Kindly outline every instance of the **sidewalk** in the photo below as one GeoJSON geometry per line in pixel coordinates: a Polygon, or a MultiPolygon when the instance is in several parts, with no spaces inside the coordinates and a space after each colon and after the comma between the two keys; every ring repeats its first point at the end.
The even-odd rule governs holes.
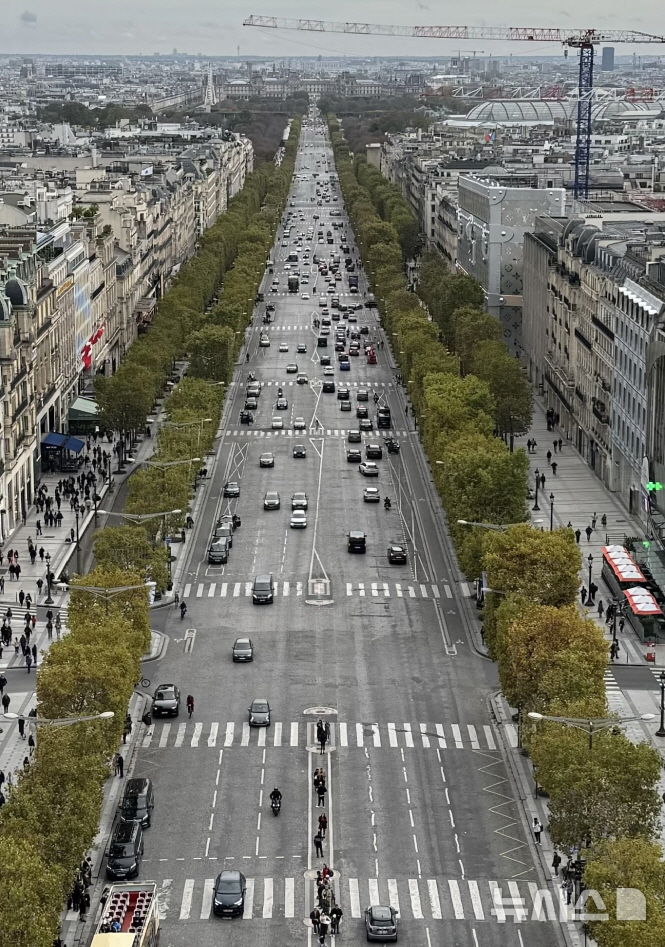
{"type": "MultiPolygon", "coordinates": [[[[18,551],[21,570],[19,581],[11,581],[6,557],[0,569],[0,574],[4,579],[4,591],[0,592],[0,613],[4,616],[10,607],[13,638],[17,639],[24,632],[26,608],[19,605],[18,595],[21,589],[32,597],[31,614],[36,614],[37,622],[29,644],[37,646],[37,672],[50,645],[46,627],[46,613],[50,608],[55,615],[60,614],[62,624],[61,635],[67,634],[67,607],[69,595],[66,587],[57,581],[64,569],[72,576],[78,571],[77,554],[84,574],[86,567],[83,545],[86,532],[95,526],[94,508],[79,512],[79,544],[71,541],[71,529],[76,539],[76,517],[68,499],[63,495],[60,509],[63,517],[60,527],[45,528],[43,513],[39,513],[34,505],[29,510],[25,524],[18,526],[4,544],[3,554],[10,549],[18,551]],[[52,605],[47,607],[46,553],[50,555],[50,568],[56,577],[51,586],[52,605]],[[29,537],[38,551],[44,549],[44,558],[38,555],[33,566],[28,555],[29,537]],[[42,523],[42,535],[37,535],[36,520],[42,523]],[[41,595],[36,584],[38,579],[44,580],[41,595]]],[[[5,692],[10,698],[9,712],[26,716],[35,706],[35,668],[28,671],[22,654],[12,646],[0,650],[0,672],[8,678],[5,692]]],[[[24,740],[20,737],[17,722],[0,718],[0,767],[10,785],[17,770],[22,768],[27,752],[29,729],[26,725],[24,740]]],[[[117,472],[113,450],[115,443],[99,438],[97,443],[112,456],[111,482],[98,475],[95,489],[101,498],[97,508],[104,509],[112,503],[115,495],[136,467],[134,463],[121,473],[117,472]]],[[[163,421],[162,406],[151,420],[152,437],[141,437],[131,455],[139,462],[149,458],[154,451],[154,435],[163,421]]],[[[47,485],[49,496],[53,497],[58,482],[79,473],[43,474],[37,486],[47,485]]],[[[97,520],[100,527],[105,525],[105,517],[99,513],[97,520]]],[[[108,524],[119,524],[123,520],[113,517],[108,524]]],[[[180,552],[182,543],[173,546],[173,553],[180,552]]],[[[84,464],[79,472],[92,469],[84,464]]],[[[88,453],[87,448],[80,454],[84,458],[88,453]]],[[[53,640],[57,640],[54,629],[53,640]]],[[[168,597],[161,601],[168,603],[168,597]]]]}

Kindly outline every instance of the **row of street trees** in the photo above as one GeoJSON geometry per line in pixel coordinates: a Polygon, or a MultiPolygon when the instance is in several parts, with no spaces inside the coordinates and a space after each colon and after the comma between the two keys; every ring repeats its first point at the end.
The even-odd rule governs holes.
{"type": "Polygon", "coordinates": [[[461,566],[470,578],[486,572],[489,589],[484,616],[486,641],[498,667],[503,694],[519,712],[521,742],[532,758],[537,785],[549,796],[549,834],[557,846],[586,860],[585,884],[599,891],[611,910],[619,885],[644,891],[649,912],[645,923],[615,920],[592,923],[591,930],[600,947],[634,947],[665,942],[665,873],[660,846],[654,840],[661,803],[657,788],[661,765],[659,755],[647,744],[634,745],[608,715],[603,677],[609,653],[602,631],[576,608],[581,557],[571,529],[544,532],[526,523],[528,460],[524,450],[513,450],[513,438],[528,431],[531,421],[531,391],[519,362],[505,351],[498,322],[484,311],[482,288],[467,275],[448,272],[437,254],[424,255],[417,295],[406,291],[404,265],[417,243],[412,215],[401,194],[361,157],[353,161],[336,121],[329,122],[341,186],[393,350],[409,392],[461,566]],[[552,722],[532,723],[529,713],[581,720],[578,727],[552,722]],[[457,520],[504,525],[504,530],[472,529],[457,520]],[[590,721],[596,720],[597,733],[590,735],[590,721]]]}
{"type": "Polygon", "coordinates": [[[152,465],[130,477],[126,513],[144,516],[180,508],[181,514],[145,520],[141,525],[104,529],[95,538],[95,570],[72,581],[66,637],[52,643],[37,676],[37,744],[35,754],[0,812],[0,941],[15,947],[50,947],[59,930],[59,917],[85,852],[90,849],[98,829],[104,785],[120,741],[128,705],[140,674],[140,663],[151,642],[146,580],[163,590],[169,578],[166,551],[157,538],[184,522],[199,464],[191,459],[205,456],[212,446],[228,382],[290,184],[299,127],[294,121],[291,141],[280,169],[269,165],[254,172],[223,218],[202,238],[200,253],[183,267],[175,286],[161,299],[153,327],[131,349],[115,377],[99,380],[98,395],[103,424],[131,436],[145,425],[147,416],[164,388],[175,359],[191,352],[190,374],[170,394],[165,405],[171,423],[160,430],[152,465]]]}

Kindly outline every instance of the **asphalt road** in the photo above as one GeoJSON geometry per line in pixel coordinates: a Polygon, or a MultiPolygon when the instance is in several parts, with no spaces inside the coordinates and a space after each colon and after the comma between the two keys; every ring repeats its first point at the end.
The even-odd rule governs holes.
{"type": "MultiPolygon", "coordinates": [[[[248,337],[251,362],[238,368],[208,482],[205,509],[189,536],[190,557],[181,590],[189,605],[185,622],[168,610],[157,617],[171,642],[162,661],[150,667],[151,681],[177,682],[183,694],[180,718],[156,723],[141,735],[134,773],[153,777],[156,794],[153,826],[146,832],[141,878],[158,882],[162,909],[162,947],[287,946],[314,942],[308,919],[315,897],[312,875],[323,859],[314,859],[312,840],[321,811],[330,819],[323,860],[334,867],[344,943],[365,942],[363,911],[369,903],[393,904],[399,911],[400,942],[410,945],[551,945],[557,943],[557,926],[533,919],[536,876],[522,818],[503,761],[500,738],[487,712],[486,699],[497,688],[494,667],[475,653],[466,636],[470,593],[454,568],[428,471],[385,348],[371,366],[361,353],[344,374],[336,366],[333,325],[328,349],[317,349],[312,320],[327,286],[316,266],[303,262],[305,246],[325,258],[339,251],[341,233],[354,248],[337,187],[331,184],[329,204],[316,195],[333,162],[321,128],[305,126],[289,207],[293,222],[290,238],[276,240],[274,274],[265,274],[266,301],[276,304],[275,320],[267,328],[271,346],[258,348],[264,306],[260,305],[248,337]],[[391,409],[401,454],[382,456],[378,480],[364,478],[346,458],[347,431],[357,426],[355,388],[370,389],[369,414],[374,417],[373,390],[391,409]],[[218,871],[236,867],[248,878],[244,918],[220,919],[211,914],[212,883],[218,871]],[[208,566],[206,552],[217,515],[228,510],[242,516],[227,565],[208,566]],[[342,413],[336,394],[321,393],[320,353],[332,354],[335,381],[351,387],[352,412],[342,413]],[[239,424],[248,370],[264,384],[252,427],[239,424]],[[284,261],[303,231],[298,270],[310,278],[297,294],[287,293],[284,261]],[[254,606],[248,593],[255,573],[273,573],[277,591],[273,605],[254,606]],[[271,727],[249,729],[247,708],[254,697],[267,697],[273,710],[271,727]],[[307,529],[289,529],[292,492],[306,491],[309,505],[307,529]],[[239,635],[250,635],[257,651],[253,664],[232,664],[230,647],[239,635]],[[316,766],[325,768],[329,791],[324,810],[317,807],[311,779],[316,766]],[[388,565],[386,547],[392,539],[408,543],[409,564],[388,565]],[[349,528],[367,533],[367,553],[349,555],[345,543],[349,528]],[[323,756],[317,752],[315,724],[319,716],[331,724],[331,743],[323,756]],[[363,489],[370,484],[392,498],[392,510],[363,501],[363,489]],[[275,785],[284,793],[280,817],[271,816],[268,795],[275,785]],[[281,510],[263,511],[263,495],[268,489],[280,492],[281,510]],[[225,501],[221,491],[226,480],[239,480],[240,498],[225,501]],[[285,366],[295,360],[310,383],[297,386],[285,366]],[[511,904],[521,898],[528,918],[516,924],[511,904]],[[279,384],[288,400],[288,411],[273,410],[279,384]],[[258,456],[272,450],[276,466],[261,470],[258,456]],[[195,695],[196,711],[188,721],[183,698],[195,695]],[[306,444],[307,458],[292,457],[294,443],[306,444]],[[296,417],[305,418],[306,432],[291,430],[296,417]],[[339,220],[333,247],[324,235],[339,220]],[[272,430],[272,417],[284,418],[284,430],[272,430]],[[297,342],[307,343],[306,354],[295,354],[297,342]],[[268,292],[273,277],[280,279],[275,293],[268,292]]],[[[361,309],[357,319],[377,342],[382,337],[375,310],[361,309]]],[[[342,258],[343,281],[336,283],[342,305],[363,297],[350,296],[342,258]]],[[[376,431],[363,435],[363,443],[382,442],[376,431]]]]}

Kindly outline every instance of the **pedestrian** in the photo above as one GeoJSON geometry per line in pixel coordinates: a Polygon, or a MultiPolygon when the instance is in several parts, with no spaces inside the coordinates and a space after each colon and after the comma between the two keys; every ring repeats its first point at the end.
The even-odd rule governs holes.
{"type": "Polygon", "coordinates": [[[536,843],[540,845],[541,843],[541,835],[543,828],[542,824],[538,818],[539,817],[533,817],[533,822],[532,829],[536,843]]]}
{"type": "Polygon", "coordinates": [[[554,870],[555,876],[559,876],[559,867],[561,863],[561,857],[555,849],[553,855],[552,866],[554,870]]]}
{"type": "Polygon", "coordinates": [[[530,455],[531,451],[531,445],[532,443],[530,438],[526,441],[527,451],[530,455]]]}
{"type": "Polygon", "coordinates": [[[552,457],[552,453],[549,449],[546,454],[546,456],[548,464],[552,463],[551,462],[552,457]]]}
{"type": "Polygon", "coordinates": [[[18,731],[21,739],[25,739],[25,720],[23,716],[19,716],[17,721],[18,727],[18,731]]]}
{"type": "Polygon", "coordinates": [[[12,561],[10,564],[8,569],[10,577],[10,581],[12,581],[16,579],[16,568],[12,561]]]}
{"type": "Polygon", "coordinates": [[[339,934],[339,928],[343,912],[339,905],[335,904],[330,912],[331,922],[331,934],[339,934]]]}
{"type": "Polygon", "coordinates": [[[598,513],[594,512],[591,522],[591,526],[594,531],[596,528],[597,518],[597,514],[598,513]]]}
{"type": "Polygon", "coordinates": [[[88,908],[90,907],[91,900],[88,892],[84,890],[81,895],[80,902],[80,912],[79,917],[80,921],[85,921],[88,908]]]}
{"type": "Polygon", "coordinates": [[[35,667],[37,666],[37,647],[35,642],[32,647],[32,654],[35,667]]]}
{"type": "Polygon", "coordinates": [[[625,620],[622,616],[619,621],[619,632],[623,632],[625,624],[625,620]]]}
{"type": "Polygon", "coordinates": [[[556,476],[557,467],[559,466],[557,464],[554,460],[551,465],[553,476],[556,476]]]}
{"type": "Polygon", "coordinates": [[[326,836],[327,827],[328,823],[327,817],[323,812],[318,819],[319,831],[324,840],[326,836]]]}
{"type": "Polygon", "coordinates": [[[313,787],[316,793],[317,790],[321,781],[325,781],[325,776],[324,778],[323,772],[320,768],[316,768],[313,775],[313,787]]]}
{"type": "Polygon", "coordinates": [[[587,541],[590,542],[592,533],[593,533],[593,529],[590,525],[586,527],[585,532],[587,537],[587,541]]]}
{"type": "Polygon", "coordinates": [[[75,531],[73,527],[70,530],[70,537],[71,543],[74,543],[75,541],[75,531]]]}
{"type": "Polygon", "coordinates": [[[38,596],[42,595],[43,581],[40,577],[38,580],[37,578],[36,584],[38,592],[38,596]]]}
{"type": "Polygon", "coordinates": [[[37,536],[42,535],[42,529],[41,520],[37,518],[36,525],[36,534],[37,536]]]}
{"type": "Polygon", "coordinates": [[[30,673],[33,661],[32,655],[28,649],[25,654],[25,661],[26,665],[27,673],[30,673]]]}
{"type": "Polygon", "coordinates": [[[324,912],[321,913],[319,924],[319,930],[320,938],[323,937],[324,938],[327,933],[331,923],[331,917],[324,912]]]}
{"type": "Polygon", "coordinates": [[[599,599],[597,609],[599,618],[603,618],[604,607],[602,599],[599,599]]]}
{"type": "Polygon", "coordinates": [[[42,545],[39,550],[39,556],[41,561],[44,561],[45,551],[44,547],[42,545]]]}
{"type": "Polygon", "coordinates": [[[537,443],[535,439],[533,439],[532,442],[532,453],[535,453],[537,447],[537,443]]]}
{"type": "Polygon", "coordinates": [[[318,933],[319,929],[320,911],[315,907],[310,913],[310,918],[312,925],[314,933],[318,933]]]}
{"type": "Polygon", "coordinates": [[[618,641],[612,641],[610,648],[610,657],[612,661],[616,660],[618,658],[620,649],[619,646],[618,641]]]}
{"type": "Polygon", "coordinates": [[[544,473],[542,473],[540,477],[541,489],[545,490],[546,477],[544,473]]]}
{"type": "Polygon", "coordinates": [[[315,851],[315,856],[323,856],[323,839],[320,832],[317,832],[313,839],[315,851]]]}
{"type": "Polygon", "coordinates": [[[32,603],[32,599],[30,593],[27,593],[25,597],[25,606],[28,611],[30,611],[32,603]]]}
{"type": "Polygon", "coordinates": [[[4,695],[4,690],[7,685],[7,679],[4,673],[0,672],[0,696],[4,695]]]}
{"type": "Polygon", "coordinates": [[[317,789],[318,803],[318,807],[325,807],[325,798],[327,790],[324,782],[318,784],[319,785],[317,789]]]}
{"type": "Polygon", "coordinates": [[[553,443],[553,448],[555,454],[557,451],[557,447],[558,443],[557,440],[554,440],[553,443]]]}
{"type": "Polygon", "coordinates": [[[115,756],[114,760],[115,764],[115,772],[121,779],[124,775],[124,759],[119,751],[115,756]]]}
{"type": "Polygon", "coordinates": [[[566,880],[564,884],[564,888],[566,895],[566,904],[570,906],[574,890],[574,883],[573,878],[569,876],[566,880]]]}
{"type": "Polygon", "coordinates": [[[28,744],[30,755],[32,756],[34,752],[35,746],[35,739],[33,734],[31,733],[28,739],[28,744]]]}
{"type": "Polygon", "coordinates": [[[18,563],[14,566],[15,570],[16,581],[20,580],[21,567],[18,563]]]}
{"type": "Polygon", "coordinates": [[[10,705],[10,698],[8,694],[4,693],[2,697],[2,701],[3,710],[5,714],[7,713],[10,705]]]}
{"type": "Polygon", "coordinates": [[[587,594],[587,590],[585,586],[583,585],[580,591],[581,602],[583,606],[584,605],[586,604],[587,594]]]}

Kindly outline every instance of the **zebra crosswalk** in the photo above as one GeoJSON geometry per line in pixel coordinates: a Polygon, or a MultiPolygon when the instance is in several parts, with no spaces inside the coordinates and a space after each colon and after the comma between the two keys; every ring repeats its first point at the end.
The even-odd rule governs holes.
{"type": "MultiPolygon", "coordinates": [[[[230,437],[267,438],[287,437],[301,440],[310,435],[321,437],[321,436],[346,438],[349,430],[339,429],[328,429],[310,424],[307,430],[277,429],[279,430],[249,428],[229,429],[226,433],[230,437]]],[[[378,435],[375,431],[361,432],[367,440],[376,441],[377,437],[408,437],[409,431],[382,430],[378,435]]]]}
{"type": "MultiPolygon", "coordinates": [[[[407,748],[497,751],[497,740],[491,726],[487,724],[388,722],[384,723],[335,721],[330,723],[330,748],[381,748],[398,749],[407,748]]],[[[168,748],[293,747],[305,748],[317,744],[314,721],[273,722],[270,728],[251,728],[248,722],[165,722],[158,721],[147,728],[142,741],[142,747],[168,748]]],[[[517,733],[514,725],[508,723],[504,728],[507,739],[513,747],[517,746],[517,733]]]]}
{"type": "MultiPolygon", "coordinates": [[[[370,388],[373,390],[384,388],[394,388],[393,382],[388,382],[376,381],[372,379],[366,380],[354,380],[343,378],[344,386],[349,388],[360,387],[370,388]]],[[[282,388],[297,385],[297,382],[296,382],[293,377],[282,380],[269,380],[262,383],[262,387],[266,388],[275,387],[281,387],[282,388]]],[[[239,382],[232,381],[229,385],[229,388],[239,384],[240,388],[245,386],[245,382],[239,382]]]]}
{"type": "MultiPolygon", "coordinates": [[[[368,878],[346,877],[338,872],[335,885],[336,899],[344,913],[343,926],[347,929],[351,919],[360,919],[367,904],[390,904],[398,913],[402,921],[466,920],[496,922],[537,920],[555,922],[566,915],[560,887],[553,884],[546,888],[528,880],[509,880],[434,878],[368,878]]],[[[302,876],[247,877],[243,919],[287,919],[305,915],[305,885],[309,882],[302,876]]],[[[213,872],[208,878],[163,879],[158,894],[162,921],[175,920],[183,922],[204,920],[212,916],[213,872]]],[[[144,859],[147,867],[150,859],[144,859]]]]}
{"type": "MultiPolygon", "coordinates": [[[[347,598],[352,597],[367,598],[423,600],[453,599],[456,591],[447,583],[434,583],[363,581],[341,583],[347,598]]],[[[197,598],[221,598],[226,599],[249,598],[252,593],[252,581],[207,581],[185,583],[183,590],[182,597],[186,599],[197,598]]],[[[274,598],[300,597],[307,594],[307,581],[275,581],[274,598]]],[[[456,587],[464,597],[468,597],[471,593],[468,583],[460,582],[456,587]]]]}

